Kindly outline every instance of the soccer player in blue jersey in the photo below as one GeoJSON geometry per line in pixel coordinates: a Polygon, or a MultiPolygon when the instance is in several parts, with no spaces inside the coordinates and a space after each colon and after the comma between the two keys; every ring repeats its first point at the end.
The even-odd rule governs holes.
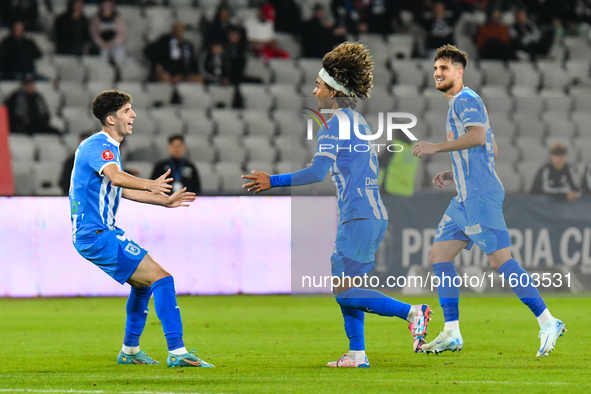
{"type": "MultiPolygon", "coordinates": [[[[354,118],[358,116],[360,134],[371,135],[372,131],[362,116],[355,111],[357,98],[369,98],[373,77],[373,66],[368,49],[362,44],[345,42],[325,55],[313,93],[318,99],[318,109],[333,110],[334,114],[319,131],[317,148],[312,165],[294,173],[270,176],[263,172],[253,171],[251,175],[242,175],[251,181],[243,186],[256,194],[274,187],[303,185],[322,181],[329,170],[336,187],[339,217],[339,222],[334,251],[331,260],[333,277],[360,277],[370,272],[375,267],[375,253],[386,231],[388,216],[380,195],[378,185],[378,161],[376,149],[372,142],[358,137],[353,130],[354,118]],[[339,138],[339,127],[349,127],[351,138],[347,140],[339,138]]],[[[424,342],[430,310],[428,305],[410,305],[391,298],[377,291],[355,287],[350,280],[346,280],[333,290],[337,301],[341,308],[346,333],[349,339],[349,351],[336,361],[328,363],[328,367],[370,367],[365,351],[364,330],[364,316],[366,312],[385,316],[398,317],[409,322],[415,352],[419,350],[424,342]]]]}
{"type": "Polygon", "coordinates": [[[169,351],[167,362],[168,367],[214,367],[200,359],[192,352],[188,352],[184,345],[180,309],[177,304],[173,277],[166,271],[138,244],[124,236],[124,231],[115,225],[115,218],[121,197],[134,201],[168,207],[186,206],[195,199],[195,194],[182,189],[169,196],[165,194],[171,190],[170,170],[155,180],[140,179],[123,172],[119,147],[124,137],[132,134],[133,122],[136,116],[131,106],[132,98],[126,93],[113,90],[100,93],[93,102],[92,111],[102,124],[102,131],[96,133],[82,142],[76,151],[71,178],[69,194],[74,245],[79,254],[94,264],[121,284],[130,283],[131,289],[126,308],[127,316],[123,347],[117,358],[118,364],[161,364],[148,356],[145,351],[140,351],[139,340],[146,322],[149,299],[153,294],[156,313],[162,324],[169,351]]]}
{"type": "Polygon", "coordinates": [[[513,259],[509,251],[510,239],[503,213],[504,189],[495,169],[495,157],[498,150],[484,103],[474,91],[463,85],[463,75],[467,62],[467,55],[454,46],[447,44],[436,51],[434,69],[435,87],[445,95],[449,102],[446,126],[447,142],[434,144],[422,141],[413,146],[415,156],[431,155],[440,152],[450,152],[453,170],[440,173],[433,179],[433,183],[442,188],[454,183],[458,194],[451,202],[438,226],[430,256],[430,263],[439,279],[438,293],[445,320],[444,329],[435,340],[423,346],[422,351],[429,353],[439,353],[447,350],[458,351],[464,346],[459,327],[459,288],[454,280],[457,274],[452,260],[464,249],[470,249],[475,243],[484,251],[492,268],[507,280],[515,293],[530,309],[536,316],[540,325],[541,345],[536,357],[546,356],[554,347],[557,340],[566,331],[564,323],[551,315],[528,273],[513,259]]]}

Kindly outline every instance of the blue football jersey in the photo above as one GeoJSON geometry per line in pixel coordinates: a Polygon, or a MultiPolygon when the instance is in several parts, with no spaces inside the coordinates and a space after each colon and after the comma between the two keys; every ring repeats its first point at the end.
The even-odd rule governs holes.
{"type": "Polygon", "coordinates": [[[69,195],[71,211],[72,230],[74,243],[93,239],[100,230],[106,231],[115,229],[115,217],[121,197],[121,189],[112,185],[110,180],[102,173],[105,166],[115,163],[122,168],[118,142],[103,131],[101,131],[84,140],[76,150],[74,164],[71,176],[69,195]]]}
{"type": "Polygon", "coordinates": [[[335,185],[338,205],[339,224],[353,219],[371,218],[388,220],[388,216],[380,195],[377,178],[379,169],[377,153],[373,142],[360,139],[353,131],[354,123],[354,115],[358,115],[358,129],[361,135],[372,135],[371,129],[363,117],[352,109],[340,109],[349,119],[350,139],[339,139],[339,124],[338,117],[334,114],[327,122],[328,129],[323,125],[318,134],[318,143],[315,156],[325,156],[331,158],[334,162],[330,169],[331,177],[335,185]]]}
{"type": "Polygon", "coordinates": [[[459,202],[485,194],[504,192],[503,186],[495,170],[495,160],[492,139],[494,135],[490,125],[486,108],[480,97],[472,90],[466,87],[449,101],[450,107],[447,116],[446,126],[447,140],[450,141],[459,138],[466,133],[469,126],[483,126],[486,133],[486,143],[483,145],[457,151],[450,152],[452,163],[454,180],[458,194],[456,198],[459,202]]]}

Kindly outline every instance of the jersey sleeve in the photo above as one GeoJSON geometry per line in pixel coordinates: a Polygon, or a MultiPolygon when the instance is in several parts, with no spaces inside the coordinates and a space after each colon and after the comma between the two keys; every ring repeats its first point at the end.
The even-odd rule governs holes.
{"type": "Polygon", "coordinates": [[[88,158],[89,165],[91,169],[101,175],[106,166],[113,163],[119,166],[119,163],[117,159],[118,147],[107,141],[95,140],[89,142],[86,154],[88,158]]]}
{"type": "Polygon", "coordinates": [[[343,145],[344,142],[339,140],[339,125],[336,115],[327,121],[328,129],[323,125],[319,132],[317,148],[314,157],[319,156],[324,156],[336,161],[340,149],[343,145]]]}
{"type": "Polygon", "coordinates": [[[465,128],[471,126],[480,126],[485,127],[486,117],[483,103],[479,97],[457,97],[454,103],[454,110],[465,128]]]}

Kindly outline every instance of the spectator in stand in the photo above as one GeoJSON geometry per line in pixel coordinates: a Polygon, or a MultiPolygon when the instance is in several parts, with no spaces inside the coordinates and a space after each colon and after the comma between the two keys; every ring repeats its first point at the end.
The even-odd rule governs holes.
{"type": "Polygon", "coordinates": [[[223,2],[218,6],[213,20],[206,29],[204,47],[207,48],[211,45],[212,42],[221,42],[225,43],[229,29],[232,27],[230,20],[231,14],[231,8],[227,3],[223,2]]]}
{"type": "Polygon", "coordinates": [[[22,83],[21,87],[9,96],[5,103],[8,109],[10,129],[11,133],[18,133],[31,135],[41,133],[50,133],[59,134],[59,131],[50,126],[50,110],[45,100],[41,94],[36,91],[35,86],[35,78],[33,74],[26,74],[22,79],[22,83]]]}
{"type": "Polygon", "coordinates": [[[302,49],[302,53],[305,58],[322,58],[326,53],[331,51],[334,46],[345,40],[345,36],[347,32],[346,28],[342,26],[335,28],[332,24],[325,22],[325,10],[323,5],[318,3],[314,7],[313,17],[308,21],[304,23],[301,37],[302,49]]]}
{"type": "Polygon", "coordinates": [[[100,5],[97,15],[91,20],[90,33],[94,44],[99,47],[102,55],[107,57],[112,62],[117,63],[124,57],[125,53],[123,45],[126,35],[126,31],[124,23],[121,17],[117,13],[114,0],[103,0],[100,5]]]}
{"type": "Polygon", "coordinates": [[[494,4],[497,8],[499,5],[503,1],[495,0],[497,1],[477,0],[459,0],[458,3],[459,6],[463,11],[472,12],[479,10],[484,10],[488,4],[494,4]]]}
{"type": "Polygon", "coordinates": [[[33,40],[26,38],[24,34],[25,28],[23,22],[17,21],[13,25],[11,34],[0,43],[0,69],[1,79],[8,80],[17,80],[22,79],[25,74],[35,75],[35,60],[40,58],[43,55],[33,40]]]}
{"type": "Polygon", "coordinates": [[[578,199],[581,193],[581,188],[576,179],[574,169],[571,164],[567,162],[568,156],[568,149],[565,144],[558,142],[552,145],[550,151],[550,163],[545,164],[538,172],[535,179],[531,190],[531,194],[545,194],[554,196],[561,201],[570,201],[578,199]]]}
{"type": "Polygon", "coordinates": [[[26,29],[30,31],[39,31],[38,20],[38,7],[37,0],[0,0],[0,17],[3,24],[7,26],[13,26],[15,22],[20,21],[24,23],[26,29]]]}
{"type": "MultiPolygon", "coordinates": [[[[73,168],[75,157],[75,151],[65,160],[63,164],[62,171],[59,182],[59,185],[62,190],[63,195],[68,195],[69,193],[71,173],[73,168]]],[[[81,133],[80,132],[79,139],[80,144],[84,140],[92,135],[94,133],[90,130],[88,130],[81,133]]]]}
{"type": "Polygon", "coordinates": [[[582,192],[586,195],[591,195],[591,163],[588,163],[585,168],[581,184],[582,184],[582,192]]]}
{"type": "Polygon", "coordinates": [[[203,82],[196,69],[197,61],[195,51],[192,44],[184,38],[185,29],[183,23],[179,22],[175,22],[170,33],[164,35],[154,42],[147,45],[143,52],[150,61],[152,66],[151,80],[162,82],[167,82],[175,84],[179,82],[203,82]]]}
{"type": "Polygon", "coordinates": [[[224,45],[220,42],[212,42],[208,51],[202,54],[200,61],[200,66],[199,68],[202,74],[203,79],[208,83],[227,85],[231,84],[232,70],[230,59],[226,55],[224,51],[224,45]]]}
{"type": "Polygon", "coordinates": [[[476,42],[479,52],[480,57],[483,59],[494,59],[507,61],[508,60],[514,58],[513,51],[511,45],[511,38],[509,28],[501,22],[502,13],[499,9],[495,9],[490,15],[486,23],[480,27],[477,35],[476,42]]]}
{"type": "Polygon", "coordinates": [[[227,42],[224,48],[225,53],[231,64],[230,79],[235,84],[243,82],[246,64],[246,57],[247,43],[243,29],[233,26],[228,29],[227,42]]]}
{"type": "Polygon", "coordinates": [[[370,33],[375,33],[385,35],[402,30],[402,22],[400,16],[400,7],[397,1],[381,0],[371,0],[367,13],[368,28],[370,33]]]}
{"type": "Polygon", "coordinates": [[[369,2],[361,0],[332,0],[331,5],[331,9],[337,26],[346,28],[349,33],[353,34],[364,33],[368,32],[368,26],[366,18],[366,14],[368,10],[369,2]]]}
{"type": "Polygon", "coordinates": [[[67,9],[64,13],[57,17],[54,23],[54,32],[57,54],[71,55],[75,55],[79,56],[89,54],[93,46],[89,30],[89,23],[83,12],[84,3],[83,0],[69,0],[67,9]]]}
{"type": "Polygon", "coordinates": [[[432,9],[428,11],[423,15],[422,24],[427,31],[427,35],[425,47],[429,52],[447,44],[454,44],[454,26],[459,16],[458,12],[452,12],[451,10],[447,10],[445,3],[440,0],[433,5],[432,9]]]}
{"type": "Polygon", "coordinates": [[[515,21],[510,30],[512,42],[512,46],[516,53],[517,57],[523,60],[534,60],[538,55],[542,55],[545,47],[541,41],[542,37],[541,32],[533,21],[528,16],[527,11],[523,8],[519,8],[515,14],[515,21]]]}
{"type": "Polygon", "coordinates": [[[276,58],[289,58],[289,53],[277,47],[275,40],[274,21],[275,19],[273,6],[265,2],[261,7],[256,17],[247,18],[244,23],[248,39],[254,52],[259,56],[265,59],[276,58]]]}
{"type": "Polygon", "coordinates": [[[245,75],[246,62],[247,60],[246,53],[248,44],[245,38],[245,33],[243,28],[236,26],[231,26],[228,31],[227,41],[224,47],[224,53],[230,65],[229,78],[232,84],[238,84],[242,82],[253,83],[262,83],[262,80],[258,78],[245,75]]]}
{"type": "Polygon", "coordinates": [[[302,23],[301,12],[300,8],[294,0],[270,0],[269,3],[275,8],[275,31],[295,34],[299,34],[302,23]]]}
{"type": "Polygon", "coordinates": [[[184,137],[180,134],[174,134],[169,137],[168,142],[168,147],[170,158],[159,162],[155,165],[152,175],[152,180],[157,178],[170,169],[171,171],[170,175],[173,179],[172,186],[172,190],[168,194],[174,193],[186,186],[188,192],[192,192],[196,194],[201,194],[201,184],[198,171],[194,164],[185,158],[186,148],[184,137]]]}

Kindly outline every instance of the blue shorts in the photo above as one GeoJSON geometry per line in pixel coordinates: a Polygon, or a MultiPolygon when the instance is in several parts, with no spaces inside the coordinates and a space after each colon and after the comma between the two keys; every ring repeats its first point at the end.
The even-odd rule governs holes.
{"type": "Polygon", "coordinates": [[[354,219],[341,224],[338,226],[335,244],[331,259],[332,275],[341,277],[342,275],[351,277],[358,276],[362,276],[370,272],[375,266],[375,254],[379,245],[385,234],[387,229],[388,221],[379,219],[354,219]]]}
{"type": "Polygon", "coordinates": [[[494,193],[469,199],[463,202],[459,202],[454,198],[447,209],[438,226],[433,242],[439,242],[451,240],[460,240],[468,243],[465,249],[470,250],[475,243],[488,255],[511,245],[510,238],[504,218],[502,206],[504,198],[504,193],[494,193]]]}
{"type": "Polygon", "coordinates": [[[144,257],[148,252],[133,241],[128,239],[123,236],[124,232],[120,230],[113,230],[111,231],[105,231],[97,236],[94,242],[84,243],[75,243],[74,245],[80,255],[94,264],[118,282],[123,285],[133,274],[144,257]]]}

